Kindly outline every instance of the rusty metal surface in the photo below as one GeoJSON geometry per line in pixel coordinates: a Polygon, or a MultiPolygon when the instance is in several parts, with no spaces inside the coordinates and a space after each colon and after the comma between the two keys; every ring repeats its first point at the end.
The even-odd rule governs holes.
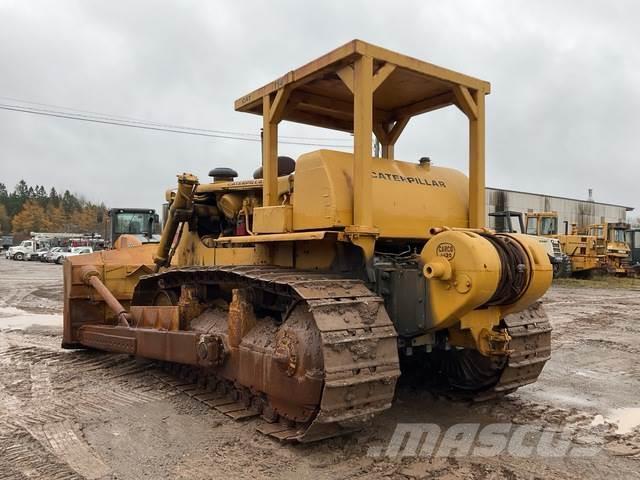
{"type": "Polygon", "coordinates": [[[118,326],[94,325],[84,325],[79,328],[78,336],[80,343],[86,346],[108,351],[132,354],[151,359],[169,361],[192,365],[200,365],[201,361],[197,354],[197,345],[201,337],[197,332],[179,331],[165,331],[152,328],[133,328],[118,326]]]}
{"type": "MultiPolygon", "coordinates": [[[[284,268],[256,266],[214,266],[177,268],[143,277],[134,294],[136,316],[143,316],[147,307],[159,290],[175,288],[224,287],[233,291],[231,302],[223,309],[215,300],[186,326],[187,330],[163,331],[152,328],[128,328],[108,326],[84,326],[80,328],[80,342],[88,346],[111,351],[125,351],[150,358],[176,363],[173,369],[188,376],[186,385],[195,383],[191,390],[199,400],[235,419],[261,415],[267,422],[258,429],[276,439],[309,442],[347,433],[368,424],[375,415],[391,406],[396,381],[400,374],[395,329],[384,308],[382,299],[370,291],[362,281],[319,272],[303,272],[284,268]],[[248,304],[252,297],[250,290],[280,298],[289,305],[280,323],[269,316],[254,315],[248,304]]],[[[473,399],[482,400],[504,395],[536,380],[550,355],[550,325],[541,306],[537,303],[522,313],[506,316],[503,327],[511,338],[508,348],[512,351],[496,384],[486,390],[473,394],[473,399]]],[[[179,307],[162,307],[172,311],[179,307]]]]}
{"type": "Polygon", "coordinates": [[[283,419],[282,426],[268,428],[269,434],[281,440],[313,441],[353,431],[367,424],[374,415],[391,407],[396,381],[400,374],[395,330],[384,308],[382,299],[373,293],[360,281],[320,272],[305,272],[274,267],[238,266],[212,266],[175,268],[162,273],[143,277],[134,295],[133,304],[145,304],[157,289],[194,283],[232,285],[236,288],[254,288],[285,298],[296,305],[290,318],[276,330],[269,330],[262,319],[257,319],[257,335],[248,335],[239,343],[231,326],[225,324],[212,312],[203,314],[211,320],[195,319],[192,326],[204,333],[218,333],[224,338],[229,333],[234,339],[230,356],[223,368],[213,370],[219,381],[233,381],[251,389],[250,405],[266,398],[266,419],[272,409],[278,414],[270,419],[283,419]],[[297,357],[290,355],[292,337],[297,338],[297,357]],[[275,332],[275,343],[270,346],[259,343],[275,332]],[[279,365],[277,372],[272,372],[271,363],[279,365]],[[294,371],[302,373],[301,377],[291,377],[294,371]],[[288,331],[291,338],[284,338],[288,331]]]}

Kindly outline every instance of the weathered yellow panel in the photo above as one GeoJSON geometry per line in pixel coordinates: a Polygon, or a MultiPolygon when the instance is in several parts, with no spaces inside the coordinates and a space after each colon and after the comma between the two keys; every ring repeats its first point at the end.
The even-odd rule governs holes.
{"type": "Polygon", "coordinates": [[[244,247],[240,248],[215,248],[215,265],[256,265],[268,263],[269,258],[261,255],[255,247],[244,247]]]}
{"type": "MultiPolygon", "coordinates": [[[[394,238],[427,238],[429,227],[468,227],[468,179],[463,173],[452,169],[377,158],[372,158],[373,226],[379,229],[381,237],[394,238]]],[[[296,168],[293,199],[293,230],[305,230],[342,227],[352,224],[353,207],[352,154],[327,150],[320,150],[303,155],[298,159],[296,168]]]]}
{"type": "Polygon", "coordinates": [[[262,207],[258,207],[253,210],[253,224],[252,228],[254,233],[283,233],[292,231],[292,225],[293,207],[290,205],[278,205],[280,206],[262,207]]]}

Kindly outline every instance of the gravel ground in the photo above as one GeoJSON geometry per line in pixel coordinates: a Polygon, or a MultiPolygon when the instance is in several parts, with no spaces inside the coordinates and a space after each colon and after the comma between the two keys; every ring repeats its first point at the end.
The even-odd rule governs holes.
{"type": "MultiPolygon", "coordinates": [[[[624,283],[625,288],[612,288],[601,280],[596,288],[586,288],[584,283],[567,282],[555,287],[543,298],[553,326],[553,356],[538,381],[499,401],[476,404],[449,401],[409,387],[399,388],[393,408],[372,422],[369,428],[351,436],[308,445],[282,445],[255,432],[255,420],[236,423],[187,395],[151,363],[120,355],[60,350],[62,295],[61,266],[9,261],[0,260],[0,478],[33,479],[174,479],[258,478],[325,479],[343,478],[534,479],[569,478],[640,478],[640,324],[636,310],[640,305],[640,281],[624,283]],[[558,443],[544,454],[521,456],[511,451],[486,456],[407,456],[387,456],[385,449],[398,424],[436,424],[443,430],[453,424],[480,424],[479,428],[496,423],[530,426],[529,441],[537,444],[540,429],[565,432],[570,453],[586,447],[590,456],[565,455],[558,443]]],[[[470,437],[472,454],[482,444],[470,437]]]]}

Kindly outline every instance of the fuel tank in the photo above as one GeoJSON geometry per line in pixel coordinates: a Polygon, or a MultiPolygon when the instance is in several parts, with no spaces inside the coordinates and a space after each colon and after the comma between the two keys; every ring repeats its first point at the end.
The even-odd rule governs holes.
{"type": "MultiPolygon", "coordinates": [[[[442,226],[468,228],[468,178],[462,173],[454,169],[432,166],[427,161],[421,164],[380,158],[373,158],[371,175],[373,179],[372,189],[373,215],[374,224],[380,231],[380,238],[408,238],[427,239],[429,228],[442,226]]],[[[319,150],[299,156],[295,174],[293,205],[293,230],[327,229],[343,227],[352,223],[353,195],[352,177],[353,165],[353,154],[329,150],[319,150]]]]}

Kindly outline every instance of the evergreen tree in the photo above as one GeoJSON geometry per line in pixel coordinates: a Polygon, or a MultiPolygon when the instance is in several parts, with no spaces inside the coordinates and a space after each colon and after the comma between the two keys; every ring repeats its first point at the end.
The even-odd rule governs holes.
{"type": "Polygon", "coordinates": [[[21,179],[15,187],[14,192],[15,196],[21,201],[25,201],[28,197],[29,188],[24,179],[21,179]]]}
{"type": "Polygon", "coordinates": [[[49,202],[47,203],[51,204],[52,203],[55,207],[59,207],[60,205],[60,198],[55,188],[53,187],[52,187],[49,194],[49,202]]]}
{"type": "Polygon", "coordinates": [[[78,209],[82,207],[81,206],[77,198],[71,194],[69,190],[65,190],[65,191],[62,197],[62,206],[65,212],[65,213],[69,214],[78,209]]]}

